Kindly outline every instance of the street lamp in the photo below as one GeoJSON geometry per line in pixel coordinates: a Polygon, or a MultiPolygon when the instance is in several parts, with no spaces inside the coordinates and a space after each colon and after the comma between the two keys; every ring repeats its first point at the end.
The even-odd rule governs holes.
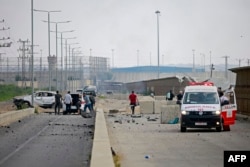
{"type": "MultiPolygon", "coordinates": [[[[76,37],[68,38],[63,38],[62,35],[64,33],[74,32],[74,30],[69,30],[71,31],[62,31],[58,32],[58,30],[57,33],[61,33],[61,38],[60,36],[61,42],[61,76],[60,89],[62,92],[63,88],[63,84],[62,86],[63,82],[63,39],[65,39],[66,41],[66,52],[65,50],[66,55],[66,59],[67,61],[67,39],[76,39],[76,37]]],[[[65,67],[67,68],[66,64],[65,62],[65,67]]],[[[50,31],[52,32],[56,32],[57,31],[50,31]]],[[[65,88],[66,90],[66,85],[65,88]]]]}
{"type": "MultiPolygon", "coordinates": [[[[55,12],[62,12],[58,10],[53,11],[41,10],[32,9],[34,10],[32,11],[40,12],[44,12],[48,13],[48,56],[50,56],[50,13],[55,12]]],[[[49,89],[51,92],[51,69],[49,69],[49,89]]]]}
{"type": "MultiPolygon", "coordinates": [[[[70,56],[70,52],[71,52],[71,45],[79,44],[79,43],[70,43],[70,44],[67,44],[69,46],[69,56],[68,57],[69,59],[68,59],[68,69],[70,69],[70,66],[71,66],[71,70],[69,70],[67,71],[68,74],[68,71],[71,71],[71,75],[72,75],[73,72],[72,71],[73,71],[73,51],[72,51],[72,55],[70,56]],[[70,62],[70,57],[71,57],[71,62],[70,62]]],[[[69,84],[71,83],[71,85],[69,85],[69,88],[71,89],[71,91],[74,91],[72,90],[73,89],[73,86],[72,86],[73,84],[71,82],[73,81],[72,76],[71,76],[71,82],[69,84]]]]}
{"type": "Polygon", "coordinates": [[[158,60],[158,71],[157,76],[159,80],[160,67],[159,66],[159,54],[160,56],[159,49],[159,19],[160,11],[156,10],[158,11],[155,12],[157,16],[157,46],[158,60]]]}
{"type": "Polygon", "coordinates": [[[69,66],[68,68],[70,57],[70,44],[67,43],[67,40],[70,39],[76,39],[76,37],[72,37],[74,38],[65,38],[65,43],[66,47],[65,45],[66,52],[65,59],[66,73],[65,72],[66,77],[65,75],[66,83],[65,81],[66,86],[65,84],[65,89],[67,89],[68,75],[68,70],[69,66]],[[69,56],[67,56],[68,52],[67,50],[68,48],[68,44],[69,46],[69,56]]]}
{"type": "Polygon", "coordinates": [[[72,48],[72,65],[74,74],[72,78],[72,83],[73,81],[72,86],[72,91],[76,89],[76,74],[77,76],[76,69],[77,63],[75,54],[80,53],[78,52],[74,52],[75,49],[78,49],[82,47],[74,47],[76,48],[72,48]]]}
{"type": "Polygon", "coordinates": [[[70,30],[72,31],[64,31],[60,32],[61,34],[61,82],[60,87],[61,85],[61,92],[62,90],[63,76],[63,43],[62,38],[63,40],[62,34],[65,33],[69,32],[73,32],[75,30],[70,30]]]}
{"type": "MultiPolygon", "coordinates": [[[[56,27],[56,88],[58,91],[58,48],[57,33],[57,24],[64,23],[68,23],[72,21],[68,21],[56,22],[51,22],[50,20],[50,23],[55,23],[56,27]]],[[[49,22],[47,21],[41,20],[44,22],[49,22]]]]}
{"type": "Polygon", "coordinates": [[[32,71],[32,75],[31,78],[32,76],[32,81],[31,85],[32,89],[31,102],[32,104],[30,105],[35,106],[33,105],[34,101],[34,52],[33,47],[34,41],[34,37],[33,33],[34,35],[33,31],[34,27],[32,26],[34,26],[33,11],[34,11],[33,4],[33,0],[31,0],[31,60],[32,64],[31,67],[32,65],[31,73],[32,71]]]}

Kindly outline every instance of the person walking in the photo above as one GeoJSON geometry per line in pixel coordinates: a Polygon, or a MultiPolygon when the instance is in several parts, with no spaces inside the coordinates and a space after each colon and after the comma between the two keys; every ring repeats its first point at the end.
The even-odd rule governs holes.
{"type": "Polygon", "coordinates": [[[58,90],[56,91],[55,100],[55,115],[58,114],[59,115],[60,114],[60,110],[62,103],[62,95],[58,93],[60,92],[58,90]]]}
{"type": "Polygon", "coordinates": [[[66,106],[66,114],[70,113],[71,111],[72,98],[70,94],[70,91],[68,91],[66,95],[65,93],[64,102],[66,106]]]}
{"type": "Polygon", "coordinates": [[[134,92],[133,90],[129,96],[130,104],[131,107],[132,115],[134,115],[136,104],[137,106],[138,101],[137,96],[134,92]]]}
{"type": "Polygon", "coordinates": [[[94,93],[90,93],[89,100],[90,98],[91,106],[91,110],[94,111],[95,102],[95,98],[93,94],[94,93]]]}
{"type": "Polygon", "coordinates": [[[86,113],[86,109],[88,108],[90,112],[92,111],[91,107],[91,103],[90,99],[88,95],[85,94],[87,93],[83,93],[83,98],[85,102],[84,108],[83,112],[86,113]]]}

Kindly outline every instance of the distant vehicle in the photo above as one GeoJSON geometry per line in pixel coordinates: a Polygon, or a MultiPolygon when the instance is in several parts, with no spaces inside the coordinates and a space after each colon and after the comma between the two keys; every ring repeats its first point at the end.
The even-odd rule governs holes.
{"type": "Polygon", "coordinates": [[[72,93],[70,94],[72,98],[72,102],[71,106],[70,113],[66,113],[66,105],[64,102],[62,107],[63,109],[63,114],[66,115],[64,114],[69,114],[78,112],[77,110],[79,106],[80,112],[80,113],[82,112],[84,108],[85,102],[82,96],[79,92],[75,92],[77,93],[72,93]]]}
{"type": "Polygon", "coordinates": [[[96,86],[92,85],[88,85],[90,86],[86,86],[82,89],[78,89],[75,91],[81,94],[84,92],[85,93],[88,95],[93,94],[91,95],[96,96],[97,92],[97,90],[96,86]]]}
{"type": "MultiPolygon", "coordinates": [[[[46,108],[53,108],[55,103],[55,96],[56,92],[52,91],[37,91],[35,92],[34,93],[34,104],[35,104],[41,107],[46,108]]],[[[15,96],[14,100],[18,100],[22,102],[22,104],[25,104],[29,106],[32,106],[32,95],[26,95],[28,96],[16,97],[15,96]]]]}

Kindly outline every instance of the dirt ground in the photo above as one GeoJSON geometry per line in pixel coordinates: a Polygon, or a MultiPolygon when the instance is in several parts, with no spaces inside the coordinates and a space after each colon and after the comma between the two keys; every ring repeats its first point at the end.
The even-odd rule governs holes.
{"type": "Polygon", "coordinates": [[[10,111],[16,110],[16,106],[14,104],[12,100],[10,100],[6,101],[0,102],[0,114],[3,113],[10,111]]]}

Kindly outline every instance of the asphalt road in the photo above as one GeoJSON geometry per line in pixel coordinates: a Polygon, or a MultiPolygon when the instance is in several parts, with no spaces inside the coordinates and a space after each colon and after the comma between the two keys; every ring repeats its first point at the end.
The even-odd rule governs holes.
{"type": "Polygon", "coordinates": [[[119,156],[122,167],[195,167],[223,167],[223,158],[225,150],[246,150],[250,151],[250,121],[236,120],[236,124],[231,127],[231,131],[227,131],[217,132],[213,129],[189,129],[184,133],[181,134],[179,124],[160,124],[160,114],[142,115],[142,117],[134,118],[127,114],[116,114],[110,115],[106,114],[106,118],[107,122],[111,145],[116,154],[119,156]]]}
{"type": "Polygon", "coordinates": [[[90,165],[91,152],[92,148],[94,131],[94,118],[84,118],[79,115],[57,115],[46,113],[39,114],[34,114],[24,119],[14,123],[9,126],[0,127],[0,166],[9,167],[42,167],[46,166],[51,167],[58,167],[56,166],[65,167],[89,167],[90,165]]]}

